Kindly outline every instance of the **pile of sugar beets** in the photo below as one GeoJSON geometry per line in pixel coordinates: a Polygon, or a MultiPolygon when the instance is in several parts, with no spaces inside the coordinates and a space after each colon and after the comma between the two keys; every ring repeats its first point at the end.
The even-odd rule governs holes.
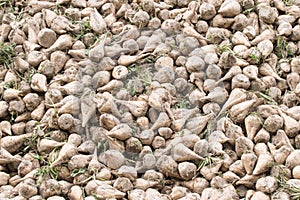
{"type": "Polygon", "coordinates": [[[116,199],[143,200],[292,200],[300,199],[300,55],[300,0],[71,0],[0,0],[0,200],[111,200],[116,199]]]}

